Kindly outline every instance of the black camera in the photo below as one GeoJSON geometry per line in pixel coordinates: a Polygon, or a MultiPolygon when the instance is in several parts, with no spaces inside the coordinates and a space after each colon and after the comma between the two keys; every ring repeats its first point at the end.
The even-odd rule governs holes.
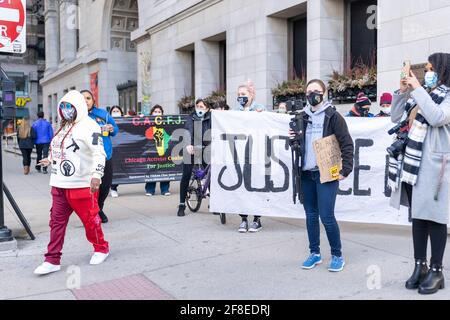
{"type": "Polygon", "coordinates": [[[303,110],[306,106],[306,102],[301,99],[294,99],[286,102],[287,109],[288,113],[293,114],[303,110]]]}
{"type": "Polygon", "coordinates": [[[395,126],[395,127],[388,131],[389,136],[390,135],[397,134],[397,140],[389,147],[387,149],[388,154],[392,157],[396,159],[398,159],[399,155],[404,153],[408,142],[408,137],[409,131],[408,129],[409,121],[408,119],[401,122],[395,126]]]}

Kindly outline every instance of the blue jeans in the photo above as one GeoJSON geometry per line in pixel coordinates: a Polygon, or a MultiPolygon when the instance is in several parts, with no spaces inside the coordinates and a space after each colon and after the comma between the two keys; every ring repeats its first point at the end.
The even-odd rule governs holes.
{"type": "Polygon", "coordinates": [[[306,214],[306,222],[308,235],[310,246],[310,250],[312,254],[320,254],[320,231],[319,216],[325,228],[331,249],[331,254],[338,257],[342,257],[342,247],[340,237],[340,230],[334,214],[335,204],[339,185],[338,181],[331,182],[323,184],[320,183],[320,175],[319,171],[304,171],[302,174],[302,186],[304,197],[304,207],[306,214]]]}
{"type": "MultiPolygon", "coordinates": [[[[154,195],[156,191],[156,182],[147,182],[145,186],[146,193],[149,193],[154,195]]],[[[161,195],[166,193],[169,192],[170,182],[168,181],[164,182],[160,182],[161,195]]]]}

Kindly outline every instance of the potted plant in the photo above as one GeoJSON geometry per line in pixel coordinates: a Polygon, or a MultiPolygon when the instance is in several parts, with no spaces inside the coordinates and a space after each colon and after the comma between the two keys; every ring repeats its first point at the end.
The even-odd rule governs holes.
{"type": "Polygon", "coordinates": [[[335,71],[332,72],[331,78],[328,83],[329,99],[341,102],[346,101],[356,101],[356,98],[359,92],[364,92],[367,97],[372,100],[377,100],[377,71],[375,66],[368,66],[362,63],[358,63],[352,68],[348,69],[342,73],[335,71]]]}
{"type": "Polygon", "coordinates": [[[180,114],[188,114],[192,113],[195,109],[195,97],[193,96],[184,95],[178,102],[177,104],[179,108],[180,112],[180,114]]]}
{"type": "Polygon", "coordinates": [[[277,86],[276,88],[272,89],[273,101],[274,106],[280,104],[278,103],[294,100],[305,100],[305,91],[306,81],[302,78],[295,78],[297,79],[289,80],[285,81],[277,86]]]}
{"type": "Polygon", "coordinates": [[[225,104],[226,106],[226,92],[222,90],[215,90],[217,91],[213,91],[209,96],[205,98],[205,101],[211,106],[209,107],[214,107],[215,104],[225,104]]]}

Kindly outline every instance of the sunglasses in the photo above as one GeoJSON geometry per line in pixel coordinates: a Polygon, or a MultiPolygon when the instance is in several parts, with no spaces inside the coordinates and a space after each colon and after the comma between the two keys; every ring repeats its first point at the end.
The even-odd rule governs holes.
{"type": "Polygon", "coordinates": [[[61,104],[60,102],[59,108],[62,109],[67,109],[69,110],[75,107],[71,104],[67,102],[62,102],[61,104]]]}

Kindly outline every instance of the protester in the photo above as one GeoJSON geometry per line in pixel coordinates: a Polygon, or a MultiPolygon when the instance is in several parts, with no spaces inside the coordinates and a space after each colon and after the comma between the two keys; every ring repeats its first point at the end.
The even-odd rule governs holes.
{"type": "Polygon", "coordinates": [[[186,200],[188,188],[194,165],[201,163],[205,168],[207,165],[204,154],[203,148],[210,145],[211,115],[210,108],[207,102],[202,99],[198,99],[195,104],[195,110],[186,121],[185,128],[187,131],[191,140],[189,145],[183,151],[183,173],[180,185],[180,202],[177,215],[181,217],[185,216],[186,200]]]}
{"type": "Polygon", "coordinates": [[[357,95],[357,99],[352,109],[346,116],[347,117],[367,117],[371,118],[375,116],[370,112],[371,102],[369,98],[362,92],[361,92],[357,95]]]}
{"type": "MultiPolygon", "coordinates": [[[[325,228],[331,250],[331,261],[327,270],[334,272],[338,272],[343,270],[345,263],[342,253],[342,247],[339,227],[334,214],[336,198],[339,187],[339,181],[344,180],[353,170],[354,145],[344,118],[334,109],[330,101],[326,100],[327,90],[323,81],[315,79],[308,82],[306,90],[307,106],[303,113],[308,119],[304,121],[305,131],[300,137],[305,143],[301,156],[301,193],[306,214],[306,223],[309,241],[310,255],[302,264],[302,269],[311,269],[323,262],[320,250],[320,231],[319,216],[325,228]],[[321,184],[321,176],[313,146],[315,141],[335,134],[340,147],[342,156],[342,168],[338,180],[321,184]]],[[[295,137],[294,132],[290,129],[289,134],[291,138],[295,137]]]]}
{"type": "MultiPolygon", "coordinates": [[[[259,112],[266,111],[265,107],[255,101],[256,91],[254,85],[250,80],[247,83],[239,86],[238,89],[237,105],[234,110],[245,111],[255,111],[259,112]]],[[[254,216],[253,221],[249,227],[248,220],[248,215],[241,215],[242,221],[239,227],[238,232],[243,233],[251,232],[252,233],[258,232],[262,229],[261,218],[260,216],[254,216]]]]}
{"type": "Polygon", "coordinates": [[[284,102],[280,102],[282,103],[279,103],[277,111],[277,113],[286,114],[287,112],[287,104],[284,102]]]}
{"type": "Polygon", "coordinates": [[[112,156],[113,153],[111,136],[112,137],[116,136],[119,130],[112,116],[105,110],[101,109],[96,106],[96,102],[92,93],[88,90],[83,90],[81,92],[85,98],[89,113],[89,117],[95,121],[100,126],[102,135],[103,143],[106,155],[106,158],[104,174],[100,188],[98,202],[100,209],[99,214],[103,223],[107,223],[108,219],[103,210],[105,201],[109,194],[109,192],[112,182],[113,175],[112,156]]]}
{"type": "MultiPolygon", "coordinates": [[[[109,112],[112,117],[115,118],[123,117],[124,115],[123,110],[118,106],[112,106],[109,112]]],[[[118,185],[116,184],[112,184],[110,190],[111,188],[110,193],[112,198],[116,198],[119,197],[118,190],[118,185]]]]}
{"type": "Polygon", "coordinates": [[[377,117],[390,117],[391,113],[392,95],[389,93],[383,93],[380,99],[380,105],[381,109],[378,115],[375,116],[377,117]]]}
{"type": "Polygon", "coordinates": [[[220,111],[226,111],[230,109],[230,108],[226,103],[225,101],[221,101],[214,103],[212,107],[213,110],[220,111]]]}
{"type": "MultiPolygon", "coordinates": [[[[36,138],[34,142],[36,146],[37,158],[36,163],[36,167],[35,167],[38,172],[41,172],[41,167],[39,163],[43,158],[47,158],[49,150],[50,142],[53,137],[53,129],[51,125],[44,117],[44,112],[38,112],[37,117],[38,115],[38,120],[33,123],[33,128],[36,134],[36,138]]],[[[47,175],[47,167],[42,167],[42,172],[47,175]]]]}
{"type": "Polygon", "coordinates": [[[450,210],[450,183],[447,177],[448,173],[447,164],[450,147],[450,54],[440,53],[434,53],[429,58],[427,78],[432,80],[426,82],[425,86],[428,90],[423,88],[413,73],[401,80],[400,89],[394,93],[391,118],[394,123],[406,120],[411,126],[406,142],[406,151],[396,159],[390,158],[389,183],[392,189],[391,205],[399,209],[401,205],[410,207],[412,218],[412,232],[414,249],[415,267],[413,274],[407,281],[405,285],[407,289],[418,289],[419,294],[432,294],[444,288],[443,260],[447,239],[447,227],[450,210]],[[431,252],[430,269],[427,264],[427,243],[429,238],[431,242],[431,252]]]}
{"type": "MultiPolygon", "coordinates": [[[[149,196],[154,196],[156,192],[156,182],[147,182],[145,186],[146,195],[149,196]]],[[[170,182],[168,181],[161,181],[160,184],[161,194],[165,196],[170,196],[169,187],[170,189],[170,182]]],[[[164,112],[163,107],[159,105],[156,105],[151,109],[150,114],[153,116],[163,116],[164,112]]]]}
{"type": "Polygon", "coordinates": [[[85,228],[87,240],[94,246],[94,253],[90,261],[91,265],[97,265],[105,261],[109,254],[109,246],[104,237],[98,213],[99,209],[97,200],[100,183],[103,175],[106,155],[103,146],[100,127],[93,120],[88,117],[88,109],[82,93],[75,91],[70,91],[61,100],[59,106],[59,116],[61,120],[61,126],[51,142],[49,158],[41,160],[40,166],[52,166],[50,182],[52,198],[52,208],[50,212],[50,240],[44,263],[35,269],[34,273],[38,275],[45,275],[60,270],[60,263],[67,224],[73,211],[78,215],[85,228]]]}
{"type": "Polygon", "coordinates": [[[30,172],[31,158],[31,154],[34,147],[34,141],[36,137],[35,130],[31,127],[29,119],[23,119],[18,129],[18,144],[22,154],[23,162],[23,169],[24,175],[28,175],[30,172]]]}

